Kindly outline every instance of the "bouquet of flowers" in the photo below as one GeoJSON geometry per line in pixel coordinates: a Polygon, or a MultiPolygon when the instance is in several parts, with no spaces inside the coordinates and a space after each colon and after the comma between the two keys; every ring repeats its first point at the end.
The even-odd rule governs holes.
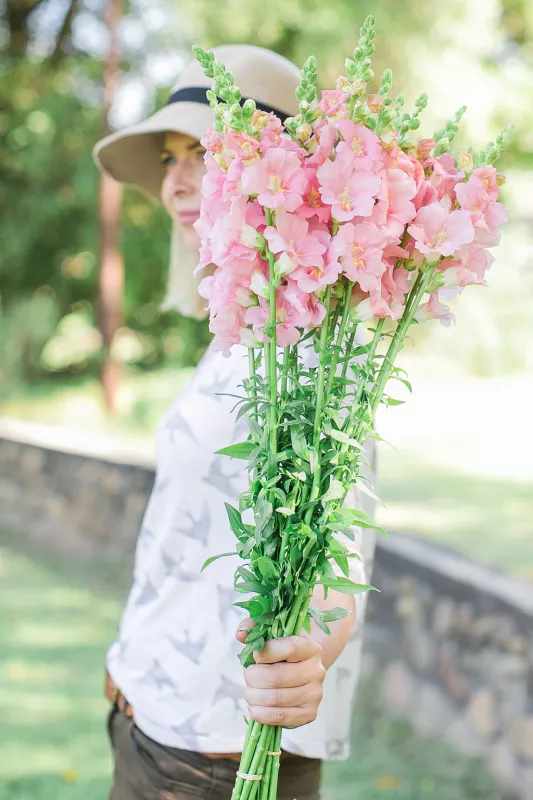
{"type": "MultiPolygon", "coordinates": [[[[318,91],[315,58],[306,60],[298,89],[299,115],[285,120],[256,109],[253,99],[243,102],[232,76],[212,54],[196,46],[193,51],[213,85],[207,95],[214,112],[214,128],[201,140],[207,151],[201,215],[196,227],[202,237],[201,266],[215,265],[214,273],[203,279],[200,292],[208,300],[214,349],[226,351],[238,343],[249,348],[249,371],[238,415],[246,415],[250,428],[248,440],[219,452],[248,461],[249,488],[227,512],[243,564],[236,569],[235,589],[252,596],[240,603],[255,622],[240,658],[246,666],[269,639],[298,633],[313,620],[323,629],[348,612],[341,608],[323,612],[309,605],[315,585],[353,594],[371,589],[349,579],[350,551],[342,537],[353,537],[353,528],[376,528],[365,513],[342,505],[351,486],[372,492],[364,477],[364,441],[376,437],[373,420],[379,406],[398,403],[386,391],[391,378],[411,387],[404,372],[395,362],[410,326],[432,318],[448,325],[453,317],[443,300],[471,285],[483,285],[492,259],[489,248],[499,242],[498,229],[507,219],[498,197],[504,178],[494,167],[503,143],[503,134],[481,151],[449,152],[465,108],[429,139],[416,136],[428,96],[421,94],[412,113],[405,111],[403,95],[391,96],[392,75],[386,70],[376,93],[367,94],[375,34],[373,17],[366,19],[357,46],[334,90],[318,91]],[[358,344],[357,331],[363,324],[369,332],[365,345],[358,344]]],[[[232,800],[273,800],[276,796],[282,729],[250,721],[232,800]]]]}

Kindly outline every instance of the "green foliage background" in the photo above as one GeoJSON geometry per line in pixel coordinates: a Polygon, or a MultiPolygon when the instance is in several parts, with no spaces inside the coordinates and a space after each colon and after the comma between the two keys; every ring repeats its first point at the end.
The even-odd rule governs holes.
{"type": "MultiPolygon", "coordinates": [[[[23,385],[73,375],[96,375],[101,356],[97,299],[98,230],[96,221],[98,178],[90,153],[101,129],[102,57],[106,44],[102,0],[6,0],[0,13],[0,131],[0,394],[18,392],[23,385]]],[[[446,100],[447,83],[456,96],[455,106],[462,102],[457,69],[486,85],[487,101],[466,131],[475,144],[493,136],[510,117],[516,127],[502,166],[516,173],[533,168],[532,109],[521,87],[533,86],[533,8],[526,0],[478,0],[439,2],[346,0],[273,0],[266,6],[258,1],[164,0],[155,12],[145,0],[126,0],[121,34],[124,81],[136,80],[145,94],[141,111],[148,113],[163,102],[172,77],[152,83],[153,63],[163,57],[188,59],[193,40],[207,47],[230,41],[254,43],[272,48],[301,64],[310,51],[317,55],[323,85],[334,80],[357,39],[359,26],[369,12],[376,16],[379,35],[374,67],[377,75],[387,66],[393,67],[395,83],[412,100],[441,69],[436,84],[441,94],[427,115],[428,126],[453,113],[446,100]],[[476,15],[484,14],[484,29],[476,27],[476,15]],[[457,68],[448,81],[442,78],[451,65],[457,68]]],[[[153,368],[168,361],[181,366],[194,364],[208,341],[206,326],[159,310],[166,281],[169,223],[161,209],[135,191],[125,190],[121,238],[126,268],[125,317],[118,356],[137,369],[153,368]]],[[[498,337],[496,360],[484,341],[469,348],[468,357],[486,370],[523,368],[526,361],[520,355],[526,332],[510,323],[500,304],[495,313],[505,333],[498,337]]],[[[533,288],[530,271],[526,279],[523,314],[531,312],[533,288]]],[[[524,218],[519,190],[514,204],[524,218]]],[[[525,223],[530,232],[531,212],[525,213],[525,223]]]]}

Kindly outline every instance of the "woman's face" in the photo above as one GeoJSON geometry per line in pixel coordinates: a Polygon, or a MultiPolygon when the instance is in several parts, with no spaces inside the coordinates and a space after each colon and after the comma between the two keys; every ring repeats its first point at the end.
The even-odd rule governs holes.
{"type": "Polygon", "coordinates": [[[203,158],[205,151],[197,140],[185,135],[173,132],[166,132],[161,158],[166,170],[161,189],[161,202],[174,221],[181,228],[186,246],[192,250],[198,250],[200,245],[199,237],[193,227],[194,222],[198,219],[200,211],[202,179],[205,173],[203,158]]]}

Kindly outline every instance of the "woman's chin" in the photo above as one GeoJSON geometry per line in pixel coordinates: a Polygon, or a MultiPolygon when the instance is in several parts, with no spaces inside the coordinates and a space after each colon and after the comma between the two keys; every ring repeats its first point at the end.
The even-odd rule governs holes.
{"type": "Polygon", "coordinates": [[[192,224],[188,225],[183,225],[178,223],[182,234],[184,243],[189,250],[199,251],[201,243],[200,237],[198,235],[192,224]]]}

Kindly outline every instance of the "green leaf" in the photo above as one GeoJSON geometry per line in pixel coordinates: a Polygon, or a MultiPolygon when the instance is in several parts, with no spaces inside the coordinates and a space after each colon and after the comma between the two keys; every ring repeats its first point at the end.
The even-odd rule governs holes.
{"type": "Polygon", "coordinates": [[[384,398],[384,402],[389,406],[395,406],[400,405],[405,403],[405,401],[387,397],[388,398],[384,398]]]}
{"type": "Polygon", "coordinates": [[[241,514],[239,511],[230,504],[226,502],[225,505],[232,531],[239,539],[248,538],[248,533],[242,521],[241,514]]]}
{"type": "Polygon", "coordinates": [[[346,556],[341,554],[334,554],[332,557],[343,573],[347,577],[349,577],[349,567],[348,560],[346,556]]]}
{"type": "Polygon", "coordinates": [[[220,554],[208,558],[204,563],[201,568],[201,573],[212,563],[221,558],[230,556],[239,555],[237,552],[228,552],[220,554]]]}
{"type": "Polygon", "coordinates": [[[291,439],[292,446],[297,455],[301,458],[307,461],[309,457],[308,450],[308,446],[304,436],[300,429],[295,427],[291,427],[290,431],[291,439]]]}
{"type": "Polygon", "coordinates": [[[255,563],[256,567],[264,578],[269,581],[277,582],[279,578],[279,569],[273,561],[265,556],[260,556],[255,563]]]}
{"type": "Polygon", "coordinates": [[[331,500],[340,499],[344,496],[345,490],[343,485],[340,481],[336,480],[332,480],[327,491],[321,500],[325,503],[331,500]]]}
{"type": "Polygon", "coordinates": [[[228,456],[232,458],[247,460],[252,452],[257,446],[256,444],[250,441],[246,441],[228,446],[217,450],[215,454],[228,456]]]}
{"type": "Polygon", "coordinates": [[[352,611],[348,609],[340,607],[336,607],[336,608],[324,610],[321,610],[322,615],[325,622],[331,622],[336,621],[352,614],[352,611]]]}
{"type": "Polygon", "coordinates": [[[357,584],[346,577],[336,577],[334,579],[330,578],[323,578],[317,582],[319,584],[342,593],[352,594],[356,594],[377,589],[369,585],[357,584]]]}
{"type": "Polygon", "coordinates": [[[331,438],[344,444],[347,444],[358,449],[362,449],[363,445],[362,445],[354,439],[350,437],[345,433],[341,431],[331,428],[328,433],[331,438]]]}
{"type": "Polygon", "coordinates": [[[268,591],[266,587],[258,581],[248,581],[244,580],[239,583],[235,583],[235,587],[236,591],[243,593],[254,593],[266,595],[268,591]]]}
{"type": "Polygon", "coordinates": [[[293,509],[286,507],[277,507],[276,512],[281,514],[287,517],[292,515],[295,513],[293,509]]]}
{"type": "Polygon", "coordinates": [[[311,631],[311,620],[310,618],[307,614],[303,622],[303,627],[310,635],[311,631]]]}
{"type": "Polygon", "coordinates": [[[323,618],[321,610],[315,608],[311,606],[309,606],[307,614],[308,614],[322,631],[328,635],[330,635],[331,631],[323,618]]]}
{"type": "Polygon", "coordinates": [[[313,474],[317,471],[319,463],[318,454],[314,447],[309,447],[308,451],[310,468],[311,473],[313,474]]]}

